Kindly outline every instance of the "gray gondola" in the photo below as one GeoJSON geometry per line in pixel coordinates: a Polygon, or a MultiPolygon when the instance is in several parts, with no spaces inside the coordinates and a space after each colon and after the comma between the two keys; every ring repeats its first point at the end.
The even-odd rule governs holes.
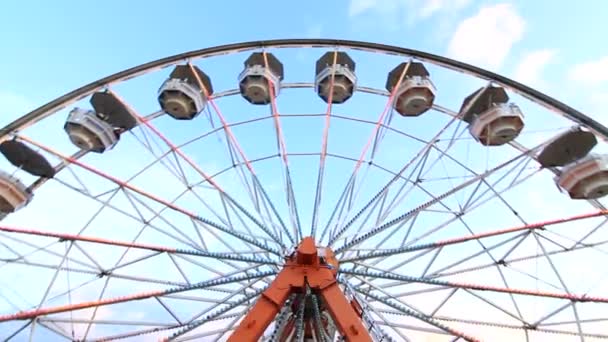
{"type": "Polygon", "coordinates": [[[332,89],[331,102],[334,104],[340,104],[345,102],[353,95],[357,80],[355,73],[355,63],[347,53],[343,52],[327,52],[318,59],[316,63],[315,74],[315,88],[318,94],[323,101],[328,102],[330,97],[330,88],[332,89]]]}
{"type": "Polygon", "coordinates": [[[78,108],[74,108],[69,114],[65,124],[64,128],[73,144],[82,150],[91,152],[102,153],[113,148],[119,140],[118,136],[111,125],[96,115],[95,111],[78,108]]]}
{"type": "Polygon", "coordinates": [[[509,98],[503,87],[497,87],[491,86],[489,87],[481,88],[465,98],[461,107],[460,114],[463,120],[469,123],[469,129],[470,133],[477,141],[486,146],[499,146],[507,143],[515,139],[520,134],[524,127],[523,113],[519,107],[513,103],[509,103],[509,98]]]}
{"type": "Polygon", "coordinates": [[[101,153],[111,149],[115,146],[119,139],[120,134],[135,127],[138,123],[136,118],[126,104],[115,95],[109,92],[97,92],[92,95],[90,102],[94,110],[89,110],[81,108],[74,108],[69,114],[65,124],[64,128],[73,144],[83,150],[92,152],[101,153]]]}
{"type": "Polygon", "coordinates": [[[247,101],[253,104],[259,105],[270,104],[272,96],[277,97],[280,92],[280,84],[284,76],[284,71],[282,63],[271,53],[266,53],[266,57],[262,52],[254,52],[244,61],[244,70],[240,73],[238,77],[240,93],[247,101]],[[271,91],[270,85],[273,86],[271,91]]]}
{"type": "Polygon", "coordinates": [[[0,212],[5,214],[15,212],[29,203],[33,197],[33,193],[17,178],[3,171],[0,171],[0,212]]]}
{"type": "Polygon", "coordinates": [[[394,92],[393,108],[402,116],[420,116],[432,107],[435,99],[436,89],[430,78],[430,74],[423,64],[418,62],[412,62],[410,63],[402,63],[389,72],[386,83],[386,89],[390,92],[394,92]],[[398,82],[401,77],[401,83],[398,82]]]}
{"type": "Polygon", "coordinates": [[[555,179],[557,185],[562,189],[567,192],[572,199],[596,199],[605,196],[608,192],[608,155],[589,154],[585,157],[569,164],[563,167],[560,174],[555,179]]]}
{"type": "Polygon", "coordinates": [[[47,178],[53,178],[55,175],[55,170],[45,157],[40,153],[35,151],[22,142],[15,140],[8,140],[0,143],[0,151],[10,163],[28,173],[35,176],[47,178]]]}
{"type": "Polygon", "coordinates": [[[185,65],[180,65],[175,67],[170,76],[161,86],[158,92],[158,101],[163,111],[175,119],[180,120],[191,120],[199,115],[205,108],[209,98],[213,93],[213,89],[211,81],[208,75],[195,66],[185,65]]]}
{"type": "Polygon", "coordinates": [[[581,126],[577,126],[559,135],[546,144],[535,159],[544,167],[561,167],[580,159],[586,156],[593,148],[597,143],[597,138],[592,132],[581,126]]]}

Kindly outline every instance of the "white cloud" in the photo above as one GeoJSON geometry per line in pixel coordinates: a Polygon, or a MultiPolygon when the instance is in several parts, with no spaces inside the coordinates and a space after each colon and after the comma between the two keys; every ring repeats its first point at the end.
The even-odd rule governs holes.
{"type": "Polygon", "coordinates": [[[321,24],[317,24],[309,27],[307,29],[305,33],[305,36],[308,38],[320,38],[322,34],[323,28],[321,24]]]}
{"type": "Polygon", "coordinates": [[[594,84],[598,84],[604,82],[608,82],[608,56],[606,56],[597,60],[583,63],[575,65],[569,72],[569,78],[572,80],[584,83],[594,84]]]}
{"type": "Polygon", "coordinates": [[[455,10],[463,8],[471,2],[470,0],[427,0],[422,2],[424,4],[418,8],[420,8],[419,15],[423,18],[427,18],[442,10],[455,10]]]}
{"type": "Polygon", "coordinates": [[[523,57],[517,66],[514,73],[514,79],[525,84],[543,88],[546,84],[542,78],[542,74],[546,66],[555,58],[557,51],[552,49],[543,49],[539,50],[533,51],[523,56],[523,57]]]}
{"type": "Polygon", "coordinates": [[[522,39],[525,29],[525,20],[518,14],[513,6],[509,4],[498,4],[496,5],[481,8],[477,14],[462,21],[455,30],[448,47],[448,54],[452,57],[467,62],[494,69],[498,69],[502,64],[514,44],[522,39]]]}
{"type": "Polygon", "coordinates": [[[392,1],[382,0],[351,0],[349,6],[348,13],[350,17],[360,15],[371,10],[375,8],[384,8],[384,4],[392,1]]]}
{"type": "Polygon", "coordinates": [[[350,0],[348,11],[349,17],[356,17],[362,15],[372,15],[381,19],[374,22],[384,25],[399,27],[406,23],[428,18],[442,12],[448,12],[452,15],[455,11],[463,8],[471,2],[471,0],[350,0]]]}

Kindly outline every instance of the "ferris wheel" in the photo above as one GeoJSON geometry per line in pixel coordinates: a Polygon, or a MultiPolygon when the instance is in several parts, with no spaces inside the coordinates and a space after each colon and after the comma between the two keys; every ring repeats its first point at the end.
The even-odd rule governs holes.
{"type": "Polygon", "coordinates": [[[481,68],[425,52],[367,42],[321,39],[288,39],[239,43],[188,52],[136,66],[78,88],[15,120],[0,130],[0,215],[0,338],[6,341],[451,341],[596,341],[608,339],[608,212],[602,198],[608,193],[608,128],[576,110],[532,88],[481,68]]]}

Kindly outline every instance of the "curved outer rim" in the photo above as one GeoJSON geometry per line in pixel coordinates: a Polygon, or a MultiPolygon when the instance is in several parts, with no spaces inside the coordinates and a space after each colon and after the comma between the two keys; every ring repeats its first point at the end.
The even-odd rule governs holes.
{"type": "Polygon", "coordinates": [[[0,141],[8,135],[48,116],[61,109],[71,102],[79,99],[109,84],[134,77],[142,73],[161,68],[189,59],[202,58],[223,54],[241,52],[254,49],[307,47],[324,48],[340,47],[375,52],[379,52],[412,57],[454,70],[471,74],[497,83],[533,101],[545,106],[590,129],[604,140],[608,140],[608,128],[579,111],[541,92],[503,76],[472,65],[437,55],[416,50],[388,45],[358,41],[329,39],[279,39],[275,40],[265,40],[236,43],[206,48],[178,54],[153,61],[130,68],[98,80],[70,92],[30,112],[0,129],[0,141]]]}

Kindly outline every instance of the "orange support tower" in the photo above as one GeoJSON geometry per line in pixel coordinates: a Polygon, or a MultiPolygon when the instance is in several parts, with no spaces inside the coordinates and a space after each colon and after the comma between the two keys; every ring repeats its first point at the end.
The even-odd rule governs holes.
{"type": "Polygon", "coordinates": [[[349,302],[339,287],[336,278],[338,263],[333,252],[328,248],[322,248],[318,250],[312,237],[306,237],[302,241],[294,254],[287,259],[284,267],[270,285],[262,294],[253,307],[235,330],[228,340],[230,342],[257,342],[280,311],[289,297],[293,293],[305,293],[308,286],[313,293],[318,295],[323,299],[327,311],[331,316],[337,329],[348,342],[368,342],[372,340],[358,313],[355,309],[359,304],[349,302]]]}

